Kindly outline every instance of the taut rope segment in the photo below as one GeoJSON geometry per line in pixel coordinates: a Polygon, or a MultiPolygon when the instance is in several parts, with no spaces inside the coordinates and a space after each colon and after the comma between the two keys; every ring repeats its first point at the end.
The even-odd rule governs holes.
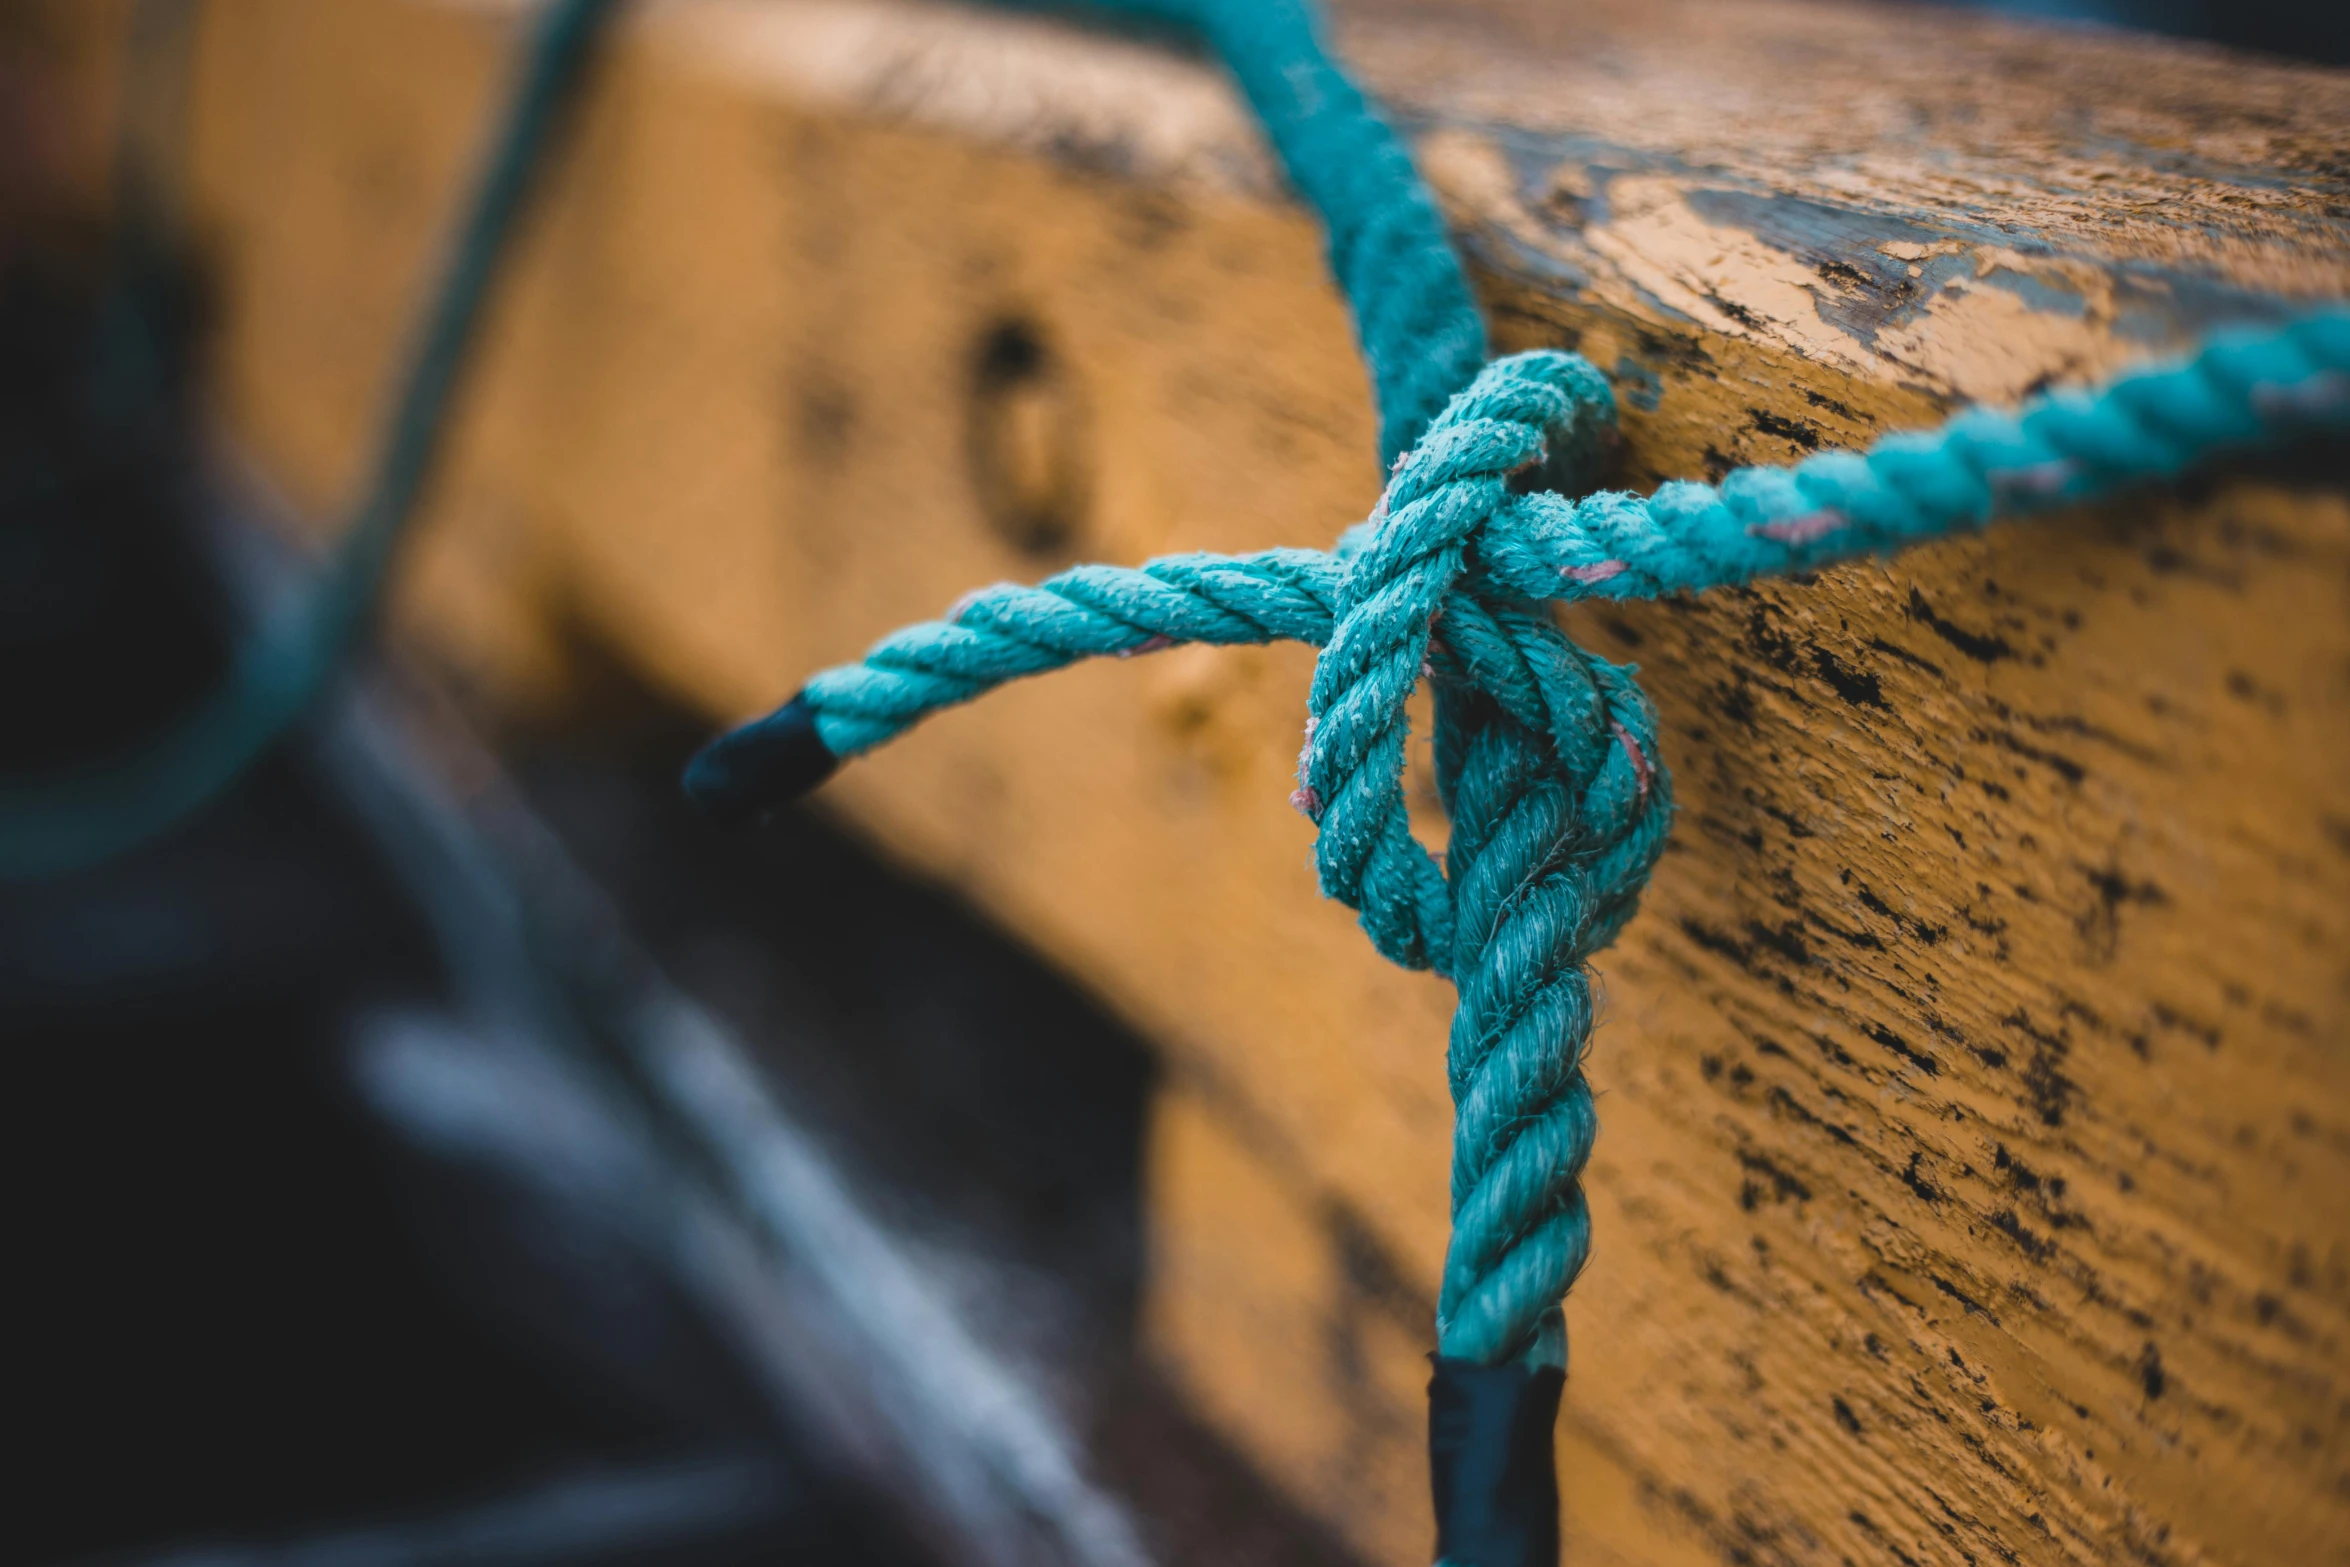
{"type": "Polygon", "coordinates": [[[1358,341],[1373,380],[1382,463],[1392,465],[1485,364],[1485,327],[1435,201],[1398,136],[1322,44],[1313,8],[1300,0],[1098,0],[1103,9],[1175,22],[1196,32],[1216,50],[1248,100],[1293,185],[1323,222],[1333,274],[1354,314],[1358,341]]]}
{"type": "MultiPolygon", "coordinates": [[[[2331,308],[2274,328],[2217,333],[2189,360],[2136,370],[2098,389],[2053,393],[2012,411],[1972,408],[1935,431],[1892,434],[1862,453],[1822,453],[1792,467],[1748,467],[1715,484],[1668,482],[1649,497],[1609,490],[1574,500],[1552,492],[1504,495],[1467,539],[1479,575],[1496,589],[1530,601],[1644,600],[1807,571],[1984,526],[1994,519],[2092,500],[2232,452],[2251,453],[2312,434],[2350,429],[2350,310],[2331,308]]],[[[1348,562],[1377,529],[1387,505],[1328,552],[1286,548],[1236,555],[1185,552],[1131,568],[1084,564],[1032,585],[997,584],[966,595],[943,620],[907,626],[876,644],[862,660],[810,679],[792,711],[836,761],[873,748],[934,711],[970,700],[1001,683],[1101,655],[1131,656],[1183,642],[1235,645],[1287,640],[1321,646],[1330,640],[1348,562]]],[[[1603,380],[1578,356],[1540,351],[1495,362],[1478,384],[1489,391],[1501,378],[1554,385],[1569,401],[1576,431],[1613,426],[1614,401],[1603,380]]],[[[706,752],[697,791],[714,809],[756,809],[797,792],[750,779],[723,787],[718,770],[759,728],[753,724],[706,752]]]]}

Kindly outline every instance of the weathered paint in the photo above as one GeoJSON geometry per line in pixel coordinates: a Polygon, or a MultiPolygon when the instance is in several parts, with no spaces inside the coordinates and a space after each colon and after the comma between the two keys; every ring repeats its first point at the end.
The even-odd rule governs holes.
{"type": "MultiPolygon", "coordinates": [[[[2350,1561],[2350,1064],[2350,521],[2339,489],[2257,474],[1745,594],[1578,616],[1578,632],[1645,667],[1687,812],[1646,911],[1605,965],[1597,1260],[1577,1295],[1563,1460],[1575,1559],[1594,1563],[2350,1561]]],[[[614,60],[531,253],[405,600],[407,615],[507,710],[563,698],[566,636],[585,631],[712,716],[737,716],[973,583],[1084,556],[1327,541],[1376,494],[1364,383],[1308,224],[1274,201],[1248,125],[1202,66],[1029,19],[917,4],[712,0],[648,13],[614,60]],[[1002,495],[1060,494],[1064,450],[1083,462],[1072,527],[1024,530],[1002,495]],[[1050,374],[977,375],[1007,331],[1036,344],[1050,374]]],[[[1504,344],[1571,342],[1620,373],[1632,482],[1789,455],[2160,348],[2238,305],[2349,289],[2343,76],[1916,9],[1489,4],[1347,6],[1342,39],[1408,120],[1469,241],[1504,344]]],[[[1376,1560],[1422,1558],[1418,1388],[1444,1213],[1443,987],[1384,967],[1307,873],[1308,829],[1285,805],[1308,657],[1278,650],[1136,659],[1013,689],[843,773],[829,801],[901,856],[961,886],[1164,1043],[1173,1071],[1154,1146],[1151,1332],[1200,1406],[1376,1560]]],[[[245,0],[208,33],[201,151],[230,309],[225,380],[237,429],[322,516],[341,487],[501,57],[502,30],[439,0],[245,0]]]]}

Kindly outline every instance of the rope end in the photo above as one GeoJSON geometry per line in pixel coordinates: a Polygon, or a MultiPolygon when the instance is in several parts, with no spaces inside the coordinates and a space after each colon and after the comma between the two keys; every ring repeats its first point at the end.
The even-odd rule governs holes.
{"type": "Polygon", "coordinates": [[[1559,1545],[1558,1499],[1552,1438],[1565,1377],[1556,1366],[1532,1364],[1521,1358],[1493,1367],[1439,1354],[1432,1356],[1429,1439],[1440,1562],[1472,1567],[1556,1567],[1559,1545]]]}
{"type": "Polygon", "coordinates": [[[696,752],[684,772],[683,789],[690,801],[715,818],[732,824],[746,821],[765,810],[798,799],[824,782],[839,766],[839,758],[825,745],[816,728],[814,712],[801,692],[775,712],[726,733],[696,752]]]}

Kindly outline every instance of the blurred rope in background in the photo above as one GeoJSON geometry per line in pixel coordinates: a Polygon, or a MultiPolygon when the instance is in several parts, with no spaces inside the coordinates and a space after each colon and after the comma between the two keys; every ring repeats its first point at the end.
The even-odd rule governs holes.
{"type": "MultiPolygon", "coordinates": [[[[551,0],[536,17],[517,83],[426,315],[356,516],[305,594],[274,612],[235,649],[226,679],[198,705],[129,752],[51,778],[0,784],[0,878],[47,879],[94,865],[156,837],[225,790],[317,700],[374,614],[397,543],[430,479],[484,310],[572,93],[584,73],[600,28],[620,0],[551,0]]],[[[131,84],[123,143],[124,265],[117,279],[98,375],[119,400],[151,375],[157,340],[145,320],[149,300],[176,253],[178,184],[160,125],[179,111],[173,56],[183,51],[193,14],[183,0],[149,0],[133,22],[140,60],[158,62],[131,84]]]]}

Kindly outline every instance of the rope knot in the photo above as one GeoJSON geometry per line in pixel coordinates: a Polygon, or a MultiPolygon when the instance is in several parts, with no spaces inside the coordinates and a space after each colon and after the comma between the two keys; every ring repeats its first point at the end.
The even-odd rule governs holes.
{"type": "Polygon", "coordinates": [[[1558,1305],[1588,1251],[1588,1216],[1578,1184],[1597,1124],[1581,1068],[1594,1011],[1585,963],[1629,918],[1670,825],[1670,784],[1656,749],[1654,714],[1626,670],[1575,647],[1540,603],[1490,563],[1541,554],[1551,578],[1600,583],[1627,569],[1621,559],[1555,560],[1555,497],[1514,493],[1513,481],[1531,473],[1586,488],[1614,425],[1614,401],[1596,370],[1576,355],[1540,352],[1495,362],[1452,402],[1396,468],[1378,510],[1345,552],[1331,634],[1316,666],[1298,794],[1319,826],[1315,857],[1324,892],[1355,907],[1375,946],[1393,961],[1450,975],[1461,992],[1447,1064],[1457,1111],[1453,1181],[1455,1227],[1439,1302],[1440,1354],[1487,1365],[1518,1357],[1563,1362],[1558,1305]],[[1443,863],[1412,835],[1403,780],[1411,696],[1424,677],[1434,686],[1436,782],[1453,827],[1443,863]]]}
{"type": "MultiPolygon", "coordinates": [[[[1324,892],[1356,908],[1379,951],[1404,966],[1456,973],[1455,900],[1434,857],[1410,832],[1403,782],[1411,694],[1426,677],[1438,691],[1438,728],[1462,724],[1461,741],[1501,720],[1519,729],[1575,801],[1581,830],[1620,840],[1664,806],[1650,716],[1626,673],[1573,647],[1531,597],[1486,567],[1489,558],[1529,552],[1546,512],[1512,482],[1534,472],[1577,487],[1588,485],[1615,422],[1614,398],[1600,373],[1578,355],[1540,351],[1494,362],[1451,402],[1397,466],[1370,522],[1349,540],[1333,605],[1334,627],[1315,669],[1297,797],[1318,806],[1317,866],[1324,892]]],[[[1453,747],[1440,744],[1438,781],[1448,809],[1454,808],[1453,747]]],[[[1623,569],[1621,561],[1562,568],[1596,582],[1623,569]]]]}
{"type": "Polygon", "coordinates": [[[1249,644],[1286,639],[1320,645],[1294,805],[1317,825],[1316,859],[1323,890],[1355,907],[1378,950],[1397,963],[1447,974],[1460,991],[1447,1065],[1457,1110],[1453,1180],[1455,1230],[1438,1301],[1441,1353],[1464,1363],[1557,1362],[1564,1355],[1557,1306],[1589,1248],[1579,1177],[1594,1129],[1582,1062],[1593,1014],[1586,962],[1630,917],[1673,810],[1652,714],[1631,673],[1572,645],[1551,619],[1545,600],[1651,598],[1795,572],[1982,525],[1994,514],[2081,499],[2209,456],[2350,425],[2350,312],[2326,309],[2269,331],[2219,334],[2193,360],[2132,372],[2094,393],[2052,393],[2012,411],[1973,409],[1936,431],[1887,437],[1865,452],[1818,452],[1789,468],[1743,468],[1716,484],[1666,483],[1649,496],[1588,490],[1614,434],[1615,402],[1597,370],[1573,354],[1534,353],[1487,364],[1398,457],[1378,509],[1332,550],[1169,555],[1132,569],[1081,565],[1028,588],[1003,583],[966,596],[945,620],[900,629],[854,664],[821,673],[787,707],[716,742],[696,760],[687,785],[710,808],[743,815],[819,782],[841,760],[887,740],[927,713],[1084,658],[1142,654],[1174,643],[1249,644]],[[1412,837],[1403,783],[1412,693],[1425,681],[1433,691],[1436,787],[1452,823],[1443,863],[1412,837]]]}

